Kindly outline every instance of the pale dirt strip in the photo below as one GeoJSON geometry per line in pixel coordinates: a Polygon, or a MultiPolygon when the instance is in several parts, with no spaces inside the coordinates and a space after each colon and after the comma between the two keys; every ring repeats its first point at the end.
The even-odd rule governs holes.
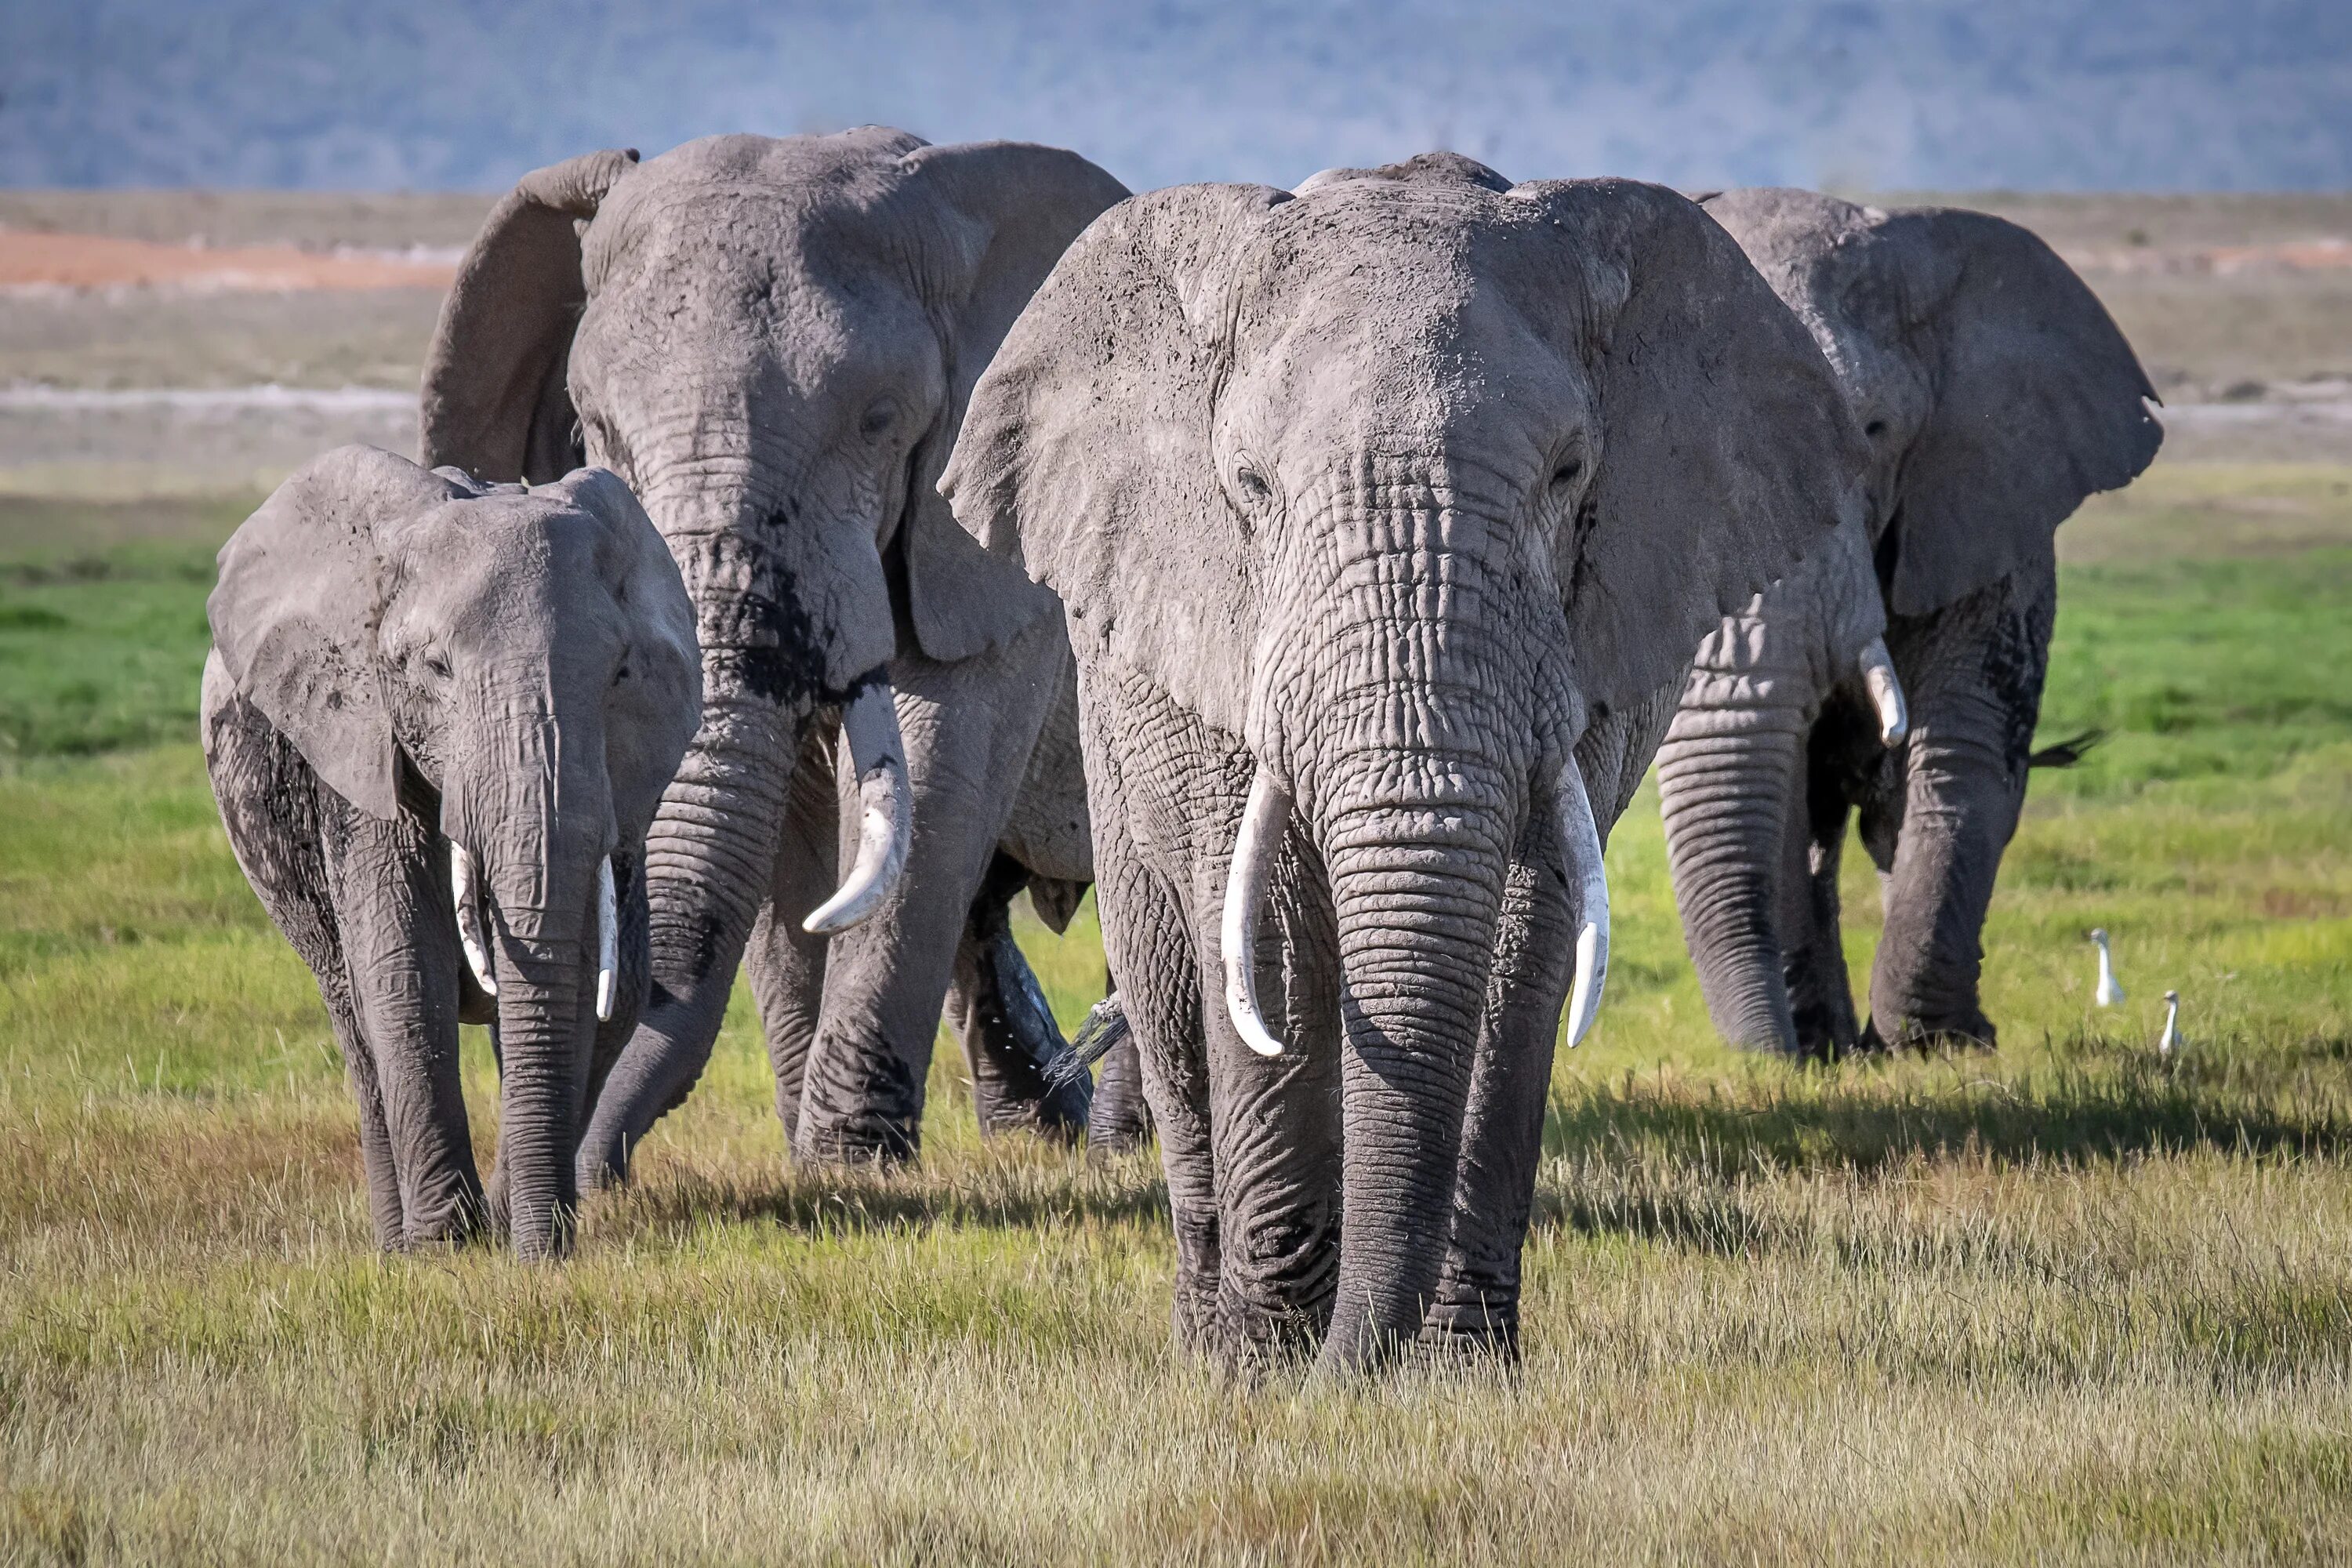
{"type": "Polygon", "coordinates": [[[83,235],[0,230],[0,291],[38,289],[91,290],[132,288],[268,291],[413,288],[446,289],[455,278],[457,257],[439,251],[396,253],[349,251],[313,252],[285,246],[219,248],[83,235]]]}

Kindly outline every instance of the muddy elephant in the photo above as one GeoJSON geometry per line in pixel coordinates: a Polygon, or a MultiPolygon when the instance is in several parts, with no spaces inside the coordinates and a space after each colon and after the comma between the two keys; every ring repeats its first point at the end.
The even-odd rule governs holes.
{"type": "Polygon", "coordinates": [[[614,1180],[653,1121],[681,1101],[706,1065],[746,945],[777,1082],[777,1107],[800,1159],[906,1158],[917,1150],[931,1046],[951,976],[966,978],[955,1005],[990,1119],[1074,1132],[1086,1117],[1084,1089],[1048,1091],[1034,1067],[1057,1043],[1024,1036],[1039,1014],[992,984],[1027,977],[1003,920],[1004,858],[1063,896],[1040,901],[1065,911],[1090,870],[1083,787],[1074,766],[1033,777],[1043,758],[1075,753],[1075,689],[1058,604],[958,530],[934,489],[972,384],[1005,330],[1070,239],[1125,189],[1075,153],[1013,142],[935,147],[903,132],[871,127],[827,137],[711,137],[639,163],[634,153],[594,153],[529,175],[498,205],[462,264],[431,348],[423,396],[423,450],[490,476],[542,475],[586,457],[628,479],[668,543],[697,607],[706,687],[700,728],[654,821],[648,857],[655,995],[598,1102],[581,1156],[583,1182],[614,1180]],[[1065,743],[1038,746],[1058,721],[1065,743]]]}
{"type": "Polygon", "coordinates": [[[1981,936],[1998,868],[2022,805],[2057,598],[2053,531],[2087,495],[2129,483],[2154,458],[2162,432],[2147,405],[2156,395],[2131,349],[2090,289],[2030,231],[1984,214],[1937,208],[1883,211],[1800,190],[1744,190],[1702,198],[1816,339],[1870,445],[1867,529],[1710,642],[1658,761],[1675,890],[1713,1023],[1732,1044],[1806,1058],[1943,1039],[1992,1046],[1997,1031],[1980,1007],[1981,936]],[[1839,853],[1853,812],[1881,879],[1886,921],[1870,980],[1868,1026],[1857,1020],[1841,942],[1838,893],[1839,853]],[[1887,722],[1851,653],[1877,623],[1907,705],[1907,739],[1886,746],[1887,722]]]}
{"type": "Polygon", "coordinates": [[[1817,351],[1717,224],[1673,192],[1622,180],[1517,184],[1449,154],[1380,170],[1329,172],[1293,194],[1253,185],[1187,185],[1133,198],[1097,222],[1041,289],[978,386],[945,481],[960,521],[1062,596],[1076,649],[1103,925],[1160,1137],[1178,1247],[1174,1324],[1179,1340],[1245,1364],[1308,1350],[1331,1372],[1381,1367],[1412,1343],[1510,1353],[1517,1342],[1518,1273],[1556,1032],[1586,1029],[1604,982],[1609,927],[1601,837],[1648,761],[1702,634],[1859,506],[1861,444],[1817,351]]]}
{"type": "Polygon", "coordinates": [[[692,734],[702,686],[693,614],[677,567],[627,488],[610,473],[588,469],[526,492],[353,446],[319,458],[289,478],[226,543],[207,611],[215,643],[204,671],[201,730],[209,774],[233,850],[268,911],[316,975],[358,1104],[369,1201],[378,1243],[391,1248],[460,1240],[502,1220],[519,1256],[540,1259],[568,1248],[576,1203],[574,1156],[595,1081],[633,1030],[649,982],[644,852],[656,806],[692,734]],[[491,1024],[500,1065],[499,1163],[487,1194],[473,1160],[458,1071],[459,1021],[491,1024]]]}

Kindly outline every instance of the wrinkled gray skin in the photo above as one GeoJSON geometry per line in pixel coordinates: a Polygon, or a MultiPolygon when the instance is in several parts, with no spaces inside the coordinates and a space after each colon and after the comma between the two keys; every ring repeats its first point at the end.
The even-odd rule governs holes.
{"type": "Polygon", "coordinates": [[[562,1254],[573,1230],[575,1149],[594,1082],[633,1029],[647,985],[646,908],[641,870],[648,822],[691,734],[701,687],[692,612],[676,567],[628,489],[610,473],[586,470],[527,493],[354,446],[319,458],[288,480],[225,545],[208,611],[215,642],[204,675],[201,729],[211,780],[233,849],[266,909],[317,976],[357,1101],[376,1239],[387,1249],[457,1241],[502,1220],[525,1259],[562,1254]],[[499,1165],[488,1195],[474,1165],[457,1068],[458,1022],[490,1023],[500,1060],[499,1165]],[[475,857],[496,998],[486,995],[460,952],[451,845],[475,857]],[[617,983],[609,1022],[597,1023],[599,868],[611,858],[618,899],[617,983]]]}
{"type": "Polygon", "coordinates": [[[871,127],[826,137],[704,139],[639,165],[633,153],[593,153],[529,175],[493,214],[462,267],[427,363],[423,449],[494,477],[544,473],[587,456],[629,479],[677,560],[698,612],[706,683],[701,727],[654,822],[648,854],[655,995],[598,1102],[581,1159],[583,1184],[616,1179],[654,1120],[681,1101],[705,1066],[745,946],[777,1078],[779,1111],[801,1159],[903,1158],[916,1150],[929,1055],[948,985],[958,966],[981,989],[955,999],[988,1122],[1075,1133],[1087,1114],[1084,1089],[1045,1095],[1033,1066],[1059,1040],[1030,1037],[991,979],[1020,963],[1002,918],[1005,887],[973,903],[1000,853],[1036,875],[1042,910],[1066,913],[1091,870],[1066,641],[1055,599],[958,531],[934,488],[973,378],[1064,246],[1124,188],[1074,153],[1010,142],[935,148],[900,132],[871,127]],[[912,789],[913,844],[895,891],[865,923],[827,942],[801,930],[856,846],[855,786],[835,739],[837,705],[877,681],[892,688],[912,789]]]}
{"type": "Polygon", "coordinates": [[[1244,1363],[1314,1344],[1328,1371],[1377,1368],[1415,1341],[1510,1353],[1546,1084],[1580,911],[1557,822],[1571,752],[1604,828],[1639,780],[1702,634],[1853,508],[1861,449],[1818,353],[1717,226],[1680,195],[1625,181],[1508,184],[1468,160],[1433,154],[1387,170],[1320,175],[1297,195],[1255,185],[1188,185],[1134,198],[1100,219],[1061,261],[981,381],[945,482],[960,521],[1062,595],[1077,658],[1101,914],[1161,1146],[1180,1254],[1174,1319],[1179,1339],[1244,1363]],[[1248,1050],[1223,1002],[1221,921],[1244,799],[1260,768],[1293,799],[1254,962],[1278,1057],[1248,1050]]]}
{"type": "Polygon", "coordinates": [[[2126,484],[2154,458],[2162,432],[2142,401],[2155,395],[2128,345],[2092,293],[2038,237],[1997,217],[1948,208],[1882,212],[1801,190],[1725,192],[1704,202],[1813,334],[1870,445],[1868,533],[1765,596],[1733,635],[1710,638],[1658,762],[1676,895],[1714,1023],[1734,1045],[1807,1057],[1946,1040],[1992,1046],[1997,1033],[1979,1005],[1980,937],[1999,864],[2021,809],[2055,605],[2054,530],[2088,494],[2126,484]],[[1870,981],[1868,1028],[1858,1026],[1841,943],[1837,891],[1839,850],[1853,810],[1880,872],[1886,921],[1870,981]],[[1880,619],[1909,708],[1909,740],[1886,751],[1851,656],[1880,619]]]}

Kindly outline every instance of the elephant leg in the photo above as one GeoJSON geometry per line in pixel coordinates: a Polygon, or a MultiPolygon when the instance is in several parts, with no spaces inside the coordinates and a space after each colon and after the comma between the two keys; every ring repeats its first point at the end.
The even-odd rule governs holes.
{"type": "Polygon", "coordinates": [[[488,1219],[487,1197],[474,1163],[459,1073],[456,927],[444,883],[433,874],[448,860],[432,852],[442,841],[406,821],[383,822],[350,812],[328,860],[353,1012],[373,1075],[398,1189],[405,1246],[463,1241],[479,1233],[488,1219]]]}
{"type": "Polygon", "coordinates": [[[1891,617],[1888,640],[1909,695],[1912,715],[1900,832],[1884,887],[1886,921],[1872,975],[1869,1045],[1927,1045],[1954,1041],[1991,1047],[1998,1035],[1980,1007],[1981,938],[2000,863],[2021,810],[2054,610],[2054,582],[2010,578],[1925,617],[1891,617]]]}
{"type": "Polygon", "coordinates": [[[1182,1348],[1205,1353],[1213,1349],[1219,1282],[1219,1226],[1207,1064],[1202,1052],[1202,984],[1191,925],[1174,888],[1143,862],[1116,819],[1097,812],[1097,903],[1107,958],[1122,980],[1121,994],[1137,1059],[1140,1090],[1157,1129],[1177,1251],[1171,1322],[1175,1341],[1182,1348]]]}
{"type": "Polygon", "coordinates": [[[1788,861],[1779,881],[1786,895],[1775,914],[1781,942],[1783,972],[1799,1053],[1829,1061],[1855,1050],[1861,1033],[1843,946],[1839,874],[1850,808],[1839,763],[1847,736],[1843,715],[1832,702],[1808,738],[1805,774],[1793,795],[1783,842],[1788,861]]]}
{"type": "Polygon", "coordinates": [[[402,1250],[405,1244],[405,1225],[399,1182],[373,1059],[345,991],[340,984],[328,1005],[331,1026],[346,1066],[346,1077],[357,1108],[362,1165],[372,1226],[377,1246],[386,1252],[402,1250]]]}
{"type": "Polygon", "coordinates": [[[1561,1014],[1570,984],[1576,926],[1557,827],[1539,817],[1531,821],[1506,879],[1496,954],[1467,1102],[1449,1241],[1441,1276],[1420,1336],[1423,1344],[1451,1357],[1465,1352],[1517,1362],[1521,1258],[1531,1214],[1543,1124],[1561,1014]]]}
{"type": "Polygon", "coordinates": [[[1260,998],[1279,998],[1279,1009],[1268,1015],[1286,1047],[1277,1058],[1261,1058],[1243,1044],[1224,1005],[1221,922],[1228,862],[1208,862],[1208,884],[1196,886],[1195,908],[1203,911],[1196,936],[1204,1019],[1220,1248],[1216,1319],[1220,1352],[1244,1371],[1314,1353],[1330,1323],[1339,1270],[1341,1213],[1340,1015],[1335,922],[1320,879],[1301,875],[1307,847],[1295,831],[1270,886],[1256,963],[1260,998]]]}
{"type": "Polygon", "coordinates": [[[835,732],[814,727],[803,742],[787,797],[782,835],[773,866],[769,896],[761,907],[747,947],[745,962],[774,1077],[776,1111],[789,1141],[796,1135],[809,1053],[819,1027],[826,971],[828,939],[805,932],[802,923],[837,887],[839,811],[835,757],[835,732]]]}
{"type": "Polygon", "coordinates": [[[1000,850],[995,856],[971,906],[958,948],[946,1010],[948,1022],[962,1046],[983,1135],[1024,1129],[1072,1146],[1087,1128],[1092,1082],[1082,1077],[1057,1088],[1046,1081],[1045,1069],[1068,1048],[1011,929],[1011,900],[1029,883],[1029,869],[1000,850]]]}
{"type": "Polygon", "coordinates": [[[874,917],[831,941],[821,1018],[808,1060],[793,1146],[796,1157],[824,1163],[910,1159],[918,1150],[927,1074],[957,950],[974,896],[999,842],[1068,650],[1060,622],[1040,621],[1005,646],[971,659],[944,663],[908,654],[893,662],[892,678],[909,775],[913,831],[903,876],[874,917]]]}

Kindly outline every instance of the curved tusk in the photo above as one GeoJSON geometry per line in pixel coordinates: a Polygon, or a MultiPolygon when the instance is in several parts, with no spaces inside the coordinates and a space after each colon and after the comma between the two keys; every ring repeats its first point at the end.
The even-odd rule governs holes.
{"type": "Polygon", "coordinates": [[[1244,1044],[1259,1056],[1280,1056],[1283,1047],[1265,1026],[1255,995],[1254,960],[1258,917],[1271,876],[1272,865],[1290,810],[1291,801],[1262,763],[1255,773],[1230,868],[1222,915],[1221,940],[1227,1012],[1244,1044]]]}
{"type": "Polygon", "coordinates": [[[1907,735],[1907,712],[1904,693],[1882,637],[1872,638],[1861,650],[1857,662],[1879,719],[1882,744],[1892,748],[1907,735]]]}
{"type": "Polygon", "coordinates": [[[1578,913],[1580,923],[1577,941],[1574,976],[1568,1008],[1568,1042],[1571,1048],[1580,1044],[1595,1021],[1605,985],[1610,940],[1609,896],[1601,838],[1583,777],[1572,756],[1564,761],[1558,784],[1559,823],[1570,878],[1578,889],[1578,913]]]}
{"type": "Polygon", "coordinates": [[[803,931],[828,937],[851,928],[871,916],[894,889],[905,866],[911,833],[911,811],[901,738],[889,684],[877,675],[845,707],[841,722],[857,779],[861,812],[859,846],[848,875],[834,896],[803,921],[803,931]]]}
{"type": "Polygon", "coordinates": [[[611,1020],[616,981],[618,948],[618,918],[615,874],[610,856],[600,862],[597,900],[598,963],[594,1013],[600,1023],[611,1020]]]}
{"type": "Polygon", "coordinates": [[[479,914],[476,861],[461,843],[450,840],[452,891],[460,944],[467,963],[485,995],[495,996],[499,991],[491,972],[479,914]]]}

